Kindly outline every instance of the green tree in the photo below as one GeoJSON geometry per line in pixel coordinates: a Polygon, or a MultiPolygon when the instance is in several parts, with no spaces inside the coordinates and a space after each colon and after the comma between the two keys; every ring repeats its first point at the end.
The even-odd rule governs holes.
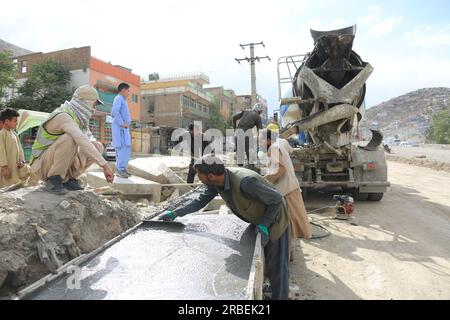
{"type": "Polygon", "coordinates": [[[432,126],[427,130],[427,138],[432,141],[439,144],[450,144],[450,108],[448,108],[440,112],[433,116],[432,126]]]}
{"type": "Polygon", "coordinates": [[[16,67],[13,61],[13,56],[11,52],[7,51],[2,51],[4,52],[0,52],[0,104],[2,99],[6,97],[6,93],[8,88],[14,88],[16,84],[15,78],[16,72],[16,67]]]}
{"type": "Polygon", "coordinates": [[[18,89],[19,96],[9,103],[11,106],[17,109],[21,108],[38,111],[47,112],[51,112],[65,101],[71,98],[72,92],[69,88],[69,84],[71,79],[71,74],[63,65],[55,61],[50,60],[34,65],[29,72],[28,77],[23,86],[18,89]]]}
{"type": "Polygon", "coordinates": [[[210,119],[207,120],[205,124],[205,130],[212,129],[217,129],[221,131],[225,134],[226,129],[227,129],[231,128],[230,124],[226,121],[218,111],[218,109],[217,104],[213,104],[211,107],[210,119]]]}

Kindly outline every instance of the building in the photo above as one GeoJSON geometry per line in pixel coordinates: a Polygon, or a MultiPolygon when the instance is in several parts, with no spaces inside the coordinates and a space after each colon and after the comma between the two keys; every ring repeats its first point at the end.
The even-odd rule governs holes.
{"type": "Polygon", "coordinates": [[[209,77],[202,73],[193,73],[191,74],[182,74],[164,77],[160,79],[153,76],[148,79],[156,79],[146,81],[141,83],[141,94],[142,100],[141,117],[141,121],[144,125],[151,126],[156,126],[179,127],[186,128],[194,121],[207,121],[210,117],[211,108],[214,102],[214,96],[202,87],[209,83],[209,77]]]}
{"type": "MultiPolygon", "coordinates": [[[[263,124],[265,127],[268,123],[268,105],[267,100],[258,94],[257,95],[257,103],[260,103],[263,109],[261,116],[263,124]]],[[[238,102],[237,104],[241,110],[248,109],[252,109],[251,102],[251,95],[241,95],[236,97],[238,102]]]]}
{"type": "Polygon", "coordinates": [[[121,82],[125,82],[129,84],[131,93],[128,102],[132,121],[136,122],[140,122],[141,113],[140,96],[140,77],[132,73],[132,70],[119,65],[113,65],[92,56],[91,49],[88,45],[87,47],[75,48],[46,53],[39,52],[18,56],[13,59],[18,65],[17,76],[17,81],[19,85],[23,84],[26,80],[28,74],[34,65],[50,60],[57,61],[70,71],[71,75],[71,81],[70,85],[73,90],[82,85],[89,84],[95,87],[98,91],[101,99],[105,102],[105,106],[99,106],[91,119],[90,128],[94,136],[101,142],[105,144],[109,144],[112,138],[110,116],[113,101],[117,93],[117,87],[121,82]]]}
{"type": "Polygon", "coordinates": [[[246,98],[249,96],[236,96],[236,100],[234,114],[237,113],[241,112],[242,110],[249,109],[250,107],[250,101],[246,98]]]}
{"type": "Polygon", "coordinates": [[[220,114],[225,121],[229,121],[231,117],[235,112],[236,108],[236,96],[234,90],[229,89],[225,89],[222,87],[213,87],[211,88],[206,88],[206,91],[210,93],[214,96],[214,104],[217,108],[218,113],[220,114]]]}

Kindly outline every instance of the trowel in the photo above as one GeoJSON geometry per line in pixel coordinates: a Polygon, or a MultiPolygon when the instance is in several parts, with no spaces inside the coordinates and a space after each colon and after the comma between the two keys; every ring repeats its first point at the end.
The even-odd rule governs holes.
{"type": "Polygon", "coordinates": [[[142,220],[143,226],[154,228],[164,228],[183,229],[186,225],[182,223],[177,221],[165,221],[159,220],[163,213],[162,213],[153,218],[149,219],[145,219],[145,218],[142,220]]]}

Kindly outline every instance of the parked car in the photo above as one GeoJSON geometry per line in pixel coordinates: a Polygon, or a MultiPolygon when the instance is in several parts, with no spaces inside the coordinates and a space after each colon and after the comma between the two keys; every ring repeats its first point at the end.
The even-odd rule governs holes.
{"type": "Polygon", "coordinates": [[[399,145],[401,147],[409,147],[411,146],[410,142],[406,141],[402,141],[399,145]]]}
{"type": "Polygon", "coordinates": [[[419,144],[417,142],[411,141],[404,141],[400,143],[400,146],[405,147],[419,147],[419,144]]]}
{"type": "Polygon", "coordinates": [[[108,147],[105,147],[103,154],[104,159],[108,161],[115,161],[116,159],[116,152],[114,147],[110,145],[106,146],[108,147]]]}

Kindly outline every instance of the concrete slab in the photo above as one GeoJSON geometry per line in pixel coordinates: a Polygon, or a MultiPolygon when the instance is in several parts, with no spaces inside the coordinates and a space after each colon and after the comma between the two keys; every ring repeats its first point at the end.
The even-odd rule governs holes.
{"type": "Polygon", "coordinates": [[[154,159],[158,159],[158,161],[161,161],[167,166],[171,169],[175,171],[179,171],[188,168],[191,160],[190,157],[180,156],[174,155],[172,156],[162,156],[158,157],[158,156],[153,157],[154,159]]]}
{"type": "Polygon", "coordinates": [[[164,174],[164,168],[160,167],[161,162],[157,162],[150,160],[153,159],[149,157],[147,158],[140,158],[134,159],[129,162],[128,170],[131,174],[136,175],[145,179],[153,181],[158,183],[165,184],[169,183],[168,179],[164,174]]]}
{"type": "Polygon", "coordinates": [[[145,164],[156,167],[160,164],[163,164],[172,170],[177,171],[185,170],[189,167],[190,161],[190,157],[178,156],[169,156],[153,155],[148,157],[140,157],[132,160],[128,163],[132,165],[138,164],[140,165],[145,164]]]}
{"type": "MultiPolygon", "coordinates": [[[[128,169],[132,175],[136,175],[145,179],[151,180],[163,184],[182,184],[187,183],[179,176],[162,161],[162,157],[150,157],[148,158],[138,158],[130,161],[128,169]]],[[[191,190],[191,187],[187,186],[177,186],[181,194],[183,194],[191,190]]],[[[164,157],[169,163],[171,157],[164,157]]]]}
{"type": "Polygon", "coordinates": [[[175,230],[164,225],[159,229],[148,229],[142,228],[133,233],[81,266],[79,277],[79,289],[69,289],[67,285],[73,280],[73,275],[65,275],[25,298],[37,300],[101,300],[132,299],[215,300],[226,299],[233,300],[246,298],[246,291],[250,274],[255,242],[254,228],[233,215],[191,215],[178,219],[187,226],[182,230],[175,230]]]}
{"type": "Polygon", "coordinates": [[[152,195],[154,202],[160,202],[161,194],[161,184],[135,176],[133,176],[127,179],[115,177],[113,184],[108,184],[102,172],[89,172],[87,175],[87,181],[90,186],[94,188],[98,188],[106,186],[109,186],[125,195],[152,195]]]}
{"type": "Polygon", "coordinates": [[[206,206],[204,211],[206,214],[208,210],[209,211],[219,210],[222,205],[225,205],[225,201],[219,196],[217,196],[206,206]]]}

